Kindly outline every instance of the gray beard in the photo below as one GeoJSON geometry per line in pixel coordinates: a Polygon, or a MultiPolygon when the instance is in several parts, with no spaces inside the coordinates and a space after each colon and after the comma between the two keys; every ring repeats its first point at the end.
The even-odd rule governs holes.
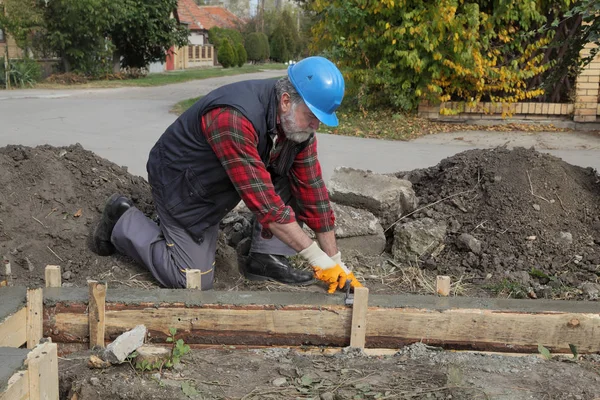
{"type": "Polygon", "coordinates": [[[303,131],[301,132],[285,133],[286,138],[292,141],[297,143],[301,143],[309,139],[309,138],[312,133],[313,132],[309,132],[303,131]]]}

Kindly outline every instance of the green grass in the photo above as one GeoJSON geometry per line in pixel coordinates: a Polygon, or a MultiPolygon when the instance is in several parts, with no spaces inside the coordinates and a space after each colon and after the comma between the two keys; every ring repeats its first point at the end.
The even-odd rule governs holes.
{"type": "Polygon", "coordinates": [[[38,88],[50,88],[54,89],[67,88],[106,88],[129,87],[144,87],[159,86],[209,78],[235,75],[259,72],[263,70],[282,70],[282,76],[285,75],[286,64],[274,64],[246,65],[240,68],[232,68],[224,69],[220,67],[192,69],[154,74],[150,74],[145,77],[136,79],[114,80],[103,80],[91,81],[83,84],[71,85],[67,85],[44,83],[43,82],[35,86],[38,88]]]}
{"type": "Polygon", "coordinates": [[[180,115],[193,105],[196,101],[203,97],[204,96],[200,96],[198,97],[192,98],[181,101],[177,103],[171,108],[170,112],[180,115]]]}

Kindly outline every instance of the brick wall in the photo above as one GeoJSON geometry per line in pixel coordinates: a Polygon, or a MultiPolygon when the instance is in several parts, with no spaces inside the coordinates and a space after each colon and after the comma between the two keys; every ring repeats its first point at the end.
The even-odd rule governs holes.
{"type": "MultiPolygon", "coordinates": [[[[576,96],[574,108],[574,121],[579,122],[595,122],[599,114],[600,106],[599,107],[600,83],[600,54],[598,54],[591,63],[587,65],[576,79],[576,96]]],[[[581,56],[585,57],[589,55],[590,51],[595,45],[589,44],[581,51],[581,56]]]]}
{"type": "Polygon", "coordinates": [[[8,45],[9,55],[10,59],[17,58],[21,58],[22,56],[22,51],[16,44],[16,43],[12,37],[5,35],[6,42],[0,42],[0,58],[5,57],[6,45],[8,45]]]}

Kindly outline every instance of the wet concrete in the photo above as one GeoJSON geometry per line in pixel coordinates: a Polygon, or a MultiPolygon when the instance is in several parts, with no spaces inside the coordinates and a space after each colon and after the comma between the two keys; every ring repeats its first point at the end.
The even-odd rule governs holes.
{"type": "Polygon", "coordinates": [[[4,287],[0,289],[0,322],[2,321],[7,317],[13,314],[27,304],[26,295],[26,288],[22,287],[4,287]]]}
{"type": "MultiPolygon", "coordinates": [[[[108,288],[106,302],[130,304],[149,303],[157,306],[163,303],[184,303],[188,308],[209,304],[216,304],[246,306],[253,305],[267,305],[282,306],[295,305],[318,306],[344,305],[344,294],[338,293],[331,295],[320,293],[258,292],[238,292],[200,291],[169,289],[156,289],[151,291],[140,289],[112,289],[108,288]]],[[[572,302],[552,300],[531,300],[425,296],[419,295],[369,295],[369,306],[385,308],[414,308],[441,311],[455,309],[478,309],[487,310],[540,313],[546,312],[597,314],[600,325],[600,305],[596,302],[572,302]]],[[[71,303],[88,303],[88,288],[48,288],[43,290],[46,305],[60,302],[71,303]]]]}
{"type": "Polygon", "coordinates": [[[29,350],[25,349],[5,347],[0,347],[0,394],[4,391],[7,386],[8,381],[13,374],[23,368],[23,364],[28,355],[29,350]]]}

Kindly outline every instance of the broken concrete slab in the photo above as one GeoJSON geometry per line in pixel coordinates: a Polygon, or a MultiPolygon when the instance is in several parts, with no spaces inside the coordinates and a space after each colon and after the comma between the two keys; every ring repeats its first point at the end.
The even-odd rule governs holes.
{"type": "Polygon", "coordinates": [[[445,221],[437,221],[430,218],[423,218],[418,220],[408,222],[396,226],[394,234],[394,242],[392,248],[392,254],[394,258],[403,261],[414,261],[424,256],[430,255],[437,251],[445,242],[447,226],[445,221]]]}
{"type": "Polygon", "coordinates": [[[367,171],[344,167],[339,167],[335,169],[329,185],[329,189],[331,200],[340,204],[368,210],[378,218],[384,228],[394,223],[399,217],[416,209],[418,201],[410,181],[399,179],[393,176],[377,174],[367,171]]]}
{"type": "Polygon", "coordinates": [[[147,330],[144,325],[137,325],[135,328],[122,334],[114,341],[108,345],[104,353],[104,359],[114,364],[119,364],[125,361],[125,360],[130,354],[143,345],[146,336],[147,330]]]}
{"type": "MultiPolygon", "coordinates": [[[[333,211],[336,217],[335,232],[338,247],[343,254],[354,251],[367,256],[378,256],[385,250],[386,240],[384,233],[383,228],[376,217],[369,211],[335,203],[331,203],[333,211]]],[[[305,226],[304,230],[311,238],[315,238],[314,232],[305,226]]]]}

